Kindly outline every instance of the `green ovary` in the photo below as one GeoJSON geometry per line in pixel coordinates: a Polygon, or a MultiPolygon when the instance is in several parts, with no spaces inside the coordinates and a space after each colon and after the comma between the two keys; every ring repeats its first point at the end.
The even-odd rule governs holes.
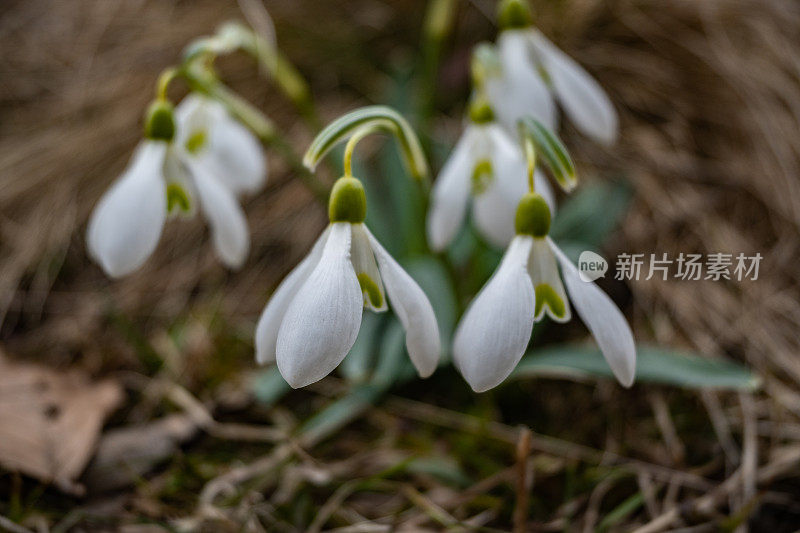
{"type": "Polygon", "coordinates": [[[167,201],[167,209],[168,213],[173,213],[176,208],[185,213],[189,213],[191,210],[191,202],[187,193],[180,185],[173,183],[167,185],[166,191],[167,201]]]}
{"type": "Polygon", "coordinates": [[[547,305],[554,316],[560,319],[565,317],[566,307],[563,300],[549,284],[541,284],[535,287],[535,316],[540,316],[543,306],[547,305]]]}
{"type": "Polygon", "coordinates": [[[357,278],[362,291],[372,307],[378,309],[383,305],[383,297],[377,283],[366,273],[361,273],[357,274],[357,278]]]}

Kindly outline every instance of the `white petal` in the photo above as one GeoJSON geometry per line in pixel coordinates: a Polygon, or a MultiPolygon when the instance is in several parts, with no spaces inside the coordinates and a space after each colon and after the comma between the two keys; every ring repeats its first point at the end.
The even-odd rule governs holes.
{"type": "Polygon", "coordinates": [[[458,326],[455,336],[453,351],[455,364],[475,392],[483,392],[500,384],[512,371],[522,357],[530,339],[532,331],[535,300],[534,290],[526,268],[526,264],[532,244],[532,238],[528,236],[519,236],[513,239],[499,268],[473,301],[458,326]]]}
{"type": "Polygon", "coordinates": [[[499,36],[498,47],[503,69],[502,77],[487,80],[487,95],[498,118],[509,131],[517,132],[516,121],[525,116],[532,116],[552,129],[557,127],[556,107],[549,89],[537,70],[537,66],[531,52],[529,40],[524,30],[506,30],[499,36]]]}
{"type": "Polygon", "coordinates": [[[267,170],[265,154],[258,139],[245,127],[226,113],[222,118],[212,123],[208,148],[200,155],[229,188],[238,194],[255,192],[263,186],[267,177],[267,170]]]}
{"type": "Polygon", "coordinates": [[[95,208],[89,222],[87,239],[89,253],[102,267],[109,277],[118,277],[128,274],[140,266],[150,256],[157,246],[166,216],[166,195],[164,179],[162,174],[167,145],[162,142],[143,142],[137,149],[128,168],[104,195],[95,208]]]}
{"type": "Polygon", "coordinates": [[[473,214],[475,226],[481,235],[494,246],[501,249],[506,247],[515,235],[514,218],[516,203],[506,194],[502,191],[495,178],[494,182],[481,194],[475,197],[473,207],[473,214]]]}
{"type": "Polygon", "coordinates": [[[352,347],[357,337],[361,322],[363,303],[361,290],[350,260],[351,228],[350,223],[335,223],[331,225],[329,236],[319,261],[288,307],[278,333],[276,352],[277,365],[283,377],[294,389],[319,381],[337,367],[352,347]]]}
{"type": "Polygon", "coordinates": [[[233,193],[205,168],[190,157],[187,162],[195,183],[201,206],[210,224],[215,249],[221,261],[230,268],[239,268],[246,258],[249,248],[249,231],[244,214],[233,193]]]}
{"type": "Polygon", "coordinates": [[[531,255],[528,265],[529,272],[536,294],[536,304],[535,322],[541,320],[545,313],[554,321],[564,323],[571,319],[571,313],[569,303],[556,262],[556,259],[548,241],[544,239],[534,239],[531,255]]]}
{"type": "Polygon", "coordinates": [[[204,130],[208,128],[210,116],[207,110],[206,104],[211,100],[196,93],[190,93],[176,106],[174,115],[176,124],[176,133],[174,141],[176,145],[184,146],[189,137],[199,129],[204,130]]]}
{"type": "Polygon", "coordinates": [[[176,117],[178,124],[177,144],[184,146],[187,140],[198,131],[204,132],[206,136],[205,144],[193,156],[231,190],[237,194],[254,192],[261,188],[266,180],[267,171],[265,155],[259,140],[245,127],[230,115],[222,104],[213,100],[190,93],[181,103],[176,110],[176,117]]]}
{"type": "Polygon", "coordinates": [[[449,244],[456,235],[463,222],[469,197],[471,176],[475,160],[472,153],[473,146],[474,131],[473,127],[468,127],[462,135],[443,167],[433,186],[431,201],[427,219],[427,229],[428,241],[432,249],[436,251],[442,251],[449,244]]]}
{"type": "Polygon", "coordinates": [[[532,30],[530,34],[530,41],[539,55],[552,82],[556,95],[570,118],[581,131],[598,141],[607,145],[612,144],[616,139],[618,132],[618,117],[613,105],[605,92],[595,80],[576,62],[560,50],[537,30],[532,30]]]}
{"type": "Polygon", "coordinates": [[[437,321],[432,307],[426,295],[418,285],[386,251],[369,231],[365,229],[379,264],[381,275],[394,311],[400,320],[406,331],[406,345],[409,356],[420,376],[424,378],[430,376],[436,368],[441,350],[441,344],[437,321]]]}
{"type": "Polygon", "coordinates": [[[256,330],[255,342],[256,348],[256,359],[259,364],[271,363],[275,361],[276,346],[279,329],[287,309],[299,289],[319,262],[329,233],[329,227],[322,234],[317,240],[308,255],[290,272],[273,293],[267,305],[260,316],[256,330]]]}
{"type": "Polygon", "coordinates": [[[592,282],[585,282],[581,280],[577,269],[550,239],[549,243],[560,262],[564,281],[573,304],[578,314],[594,336],[602,352],[618,381],[625,387],[630,387],[634,381],[636,357],[635,343],[630,327],[619,309],[608,296],[592,282]]]}
{"type": "Polygon", "coordinates": [[[353,266],[362,289],[364,302],[364,306],[376,312],[381,312],[387,309],[386,300],[381,277],[369,239],[367,230],[364,224],[352,224],[352,245],[351,250],[353,266]]]}

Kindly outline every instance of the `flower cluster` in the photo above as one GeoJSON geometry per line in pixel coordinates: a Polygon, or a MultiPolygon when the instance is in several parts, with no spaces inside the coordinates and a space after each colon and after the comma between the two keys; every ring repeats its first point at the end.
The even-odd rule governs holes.
{"type": "Polygon", "coordinates": [[[434,188],[427,224],[430,246],[441,251],[452,241],[462,224],[470,195],[474,196],[473,217],[476,228],[493,246],[509,246],[499,268],[473,301],[459,325],[453,343],[454,363],[475,391],[485,391],[501,383],[517,365],[530,341],[533,324],[547,315],[556,322],[567,322],[571,317],[569,294],[579,315],[593,333],[614,374],[623,385],[631,386],[635,374],[635,348],[631,330],[618,308],[594,283],[581,281],[575,266],[548,236],[551,215],[555,207],[554,195],[543,175],[535,168],[537,145],[562,188],[568,193],[576,186],[573,177],[560,169],[569,156],[549,133],[557,124],[554,95],[581,131],[600,142],[610,145],[617,137],[617,116],[607,96],[590,75],[531,26],[531,14],[525,0],[503,0],[499,7],[500,35],[496,47],[485,44],[476,47],[472,63],[474,91],[465,131],[441,171],[434,188]],[[524,142],[516,142],[517,132],[521,133],[524,142]],[[528,188],[524,185],[527,162],[528,188]],[[553,150],[564,153],[553,158],[553,150]]]}
{"type": "Polygon", "coordinates": [[[237,200],[238,196],[259,190],[266,181],[266,160],[258,139],[230,115],[219,102],[191,93],[175,110],[164,100],[156,101],[148,111],[145,126],[145,138],[136,150],[128,167],[100,200],[90,219],[87,239],[89,252],[110,277],[121,277],[141,266],[156,248],[166,219],[172,216],[193,216],[200,209],[208,220],[216,252],[222,262],[233,269],[239,267],[246,258],[249,247],[249,232],[244,214],[237,200]]]}
{"type": "MultiPolygon", "coordinates": [[[[495,248],[508,247],[498,269],[472,301],[456,330],[451,349],[455,365],[476,392],[492,389],[509,376],[528,347],[534,324],[547,316],[555,322],[569,322],[573,306],[596,339],[616,378],[626,387],[634,381],[636,352],[632,333],[620,310],[594,283],[583,280],[572,263],[548,235],[557,200],[546,177],[536,165],[541,161],[565,193],[576,187],[574,164],[553,130],[556,126],[556,99],[581,131],[602,143],[612,143],[617,134],[617,117],[607,97],[594,80],[531,25],[532,16],[523,0],[501,0],[498,19],[502,30],[497,44],[476,46],[472,66],[474,88],[464,131],[433,187],[426,224],[428,243],[434,251],[444,251],[460,231],[472,198],[472,218],[479,233],[495,248]]],[[[226,266],[237,269],[245,260],[249,246],[248,224],[236,198],[260,190],[266,179],[266,160],[259,141],[271,138],[272,124],[220,84],[210,66],[216,54],[241,48],[271,55],[262,63],[285,76],[294,74],[267,44],[242,27],[227,25],[215,36],[190,45],[184,65],[178,71],[194,91],[174,109],[165,96],[170,70],[146,116],[145,137],[125,171],[99,201],[88,226],[88,251],[110,277],[124,276],[139,267],[156,249],[166,218],[202,212],[209,221],[215,252],[226,266]]],[[[305,258],[282,281],[263,310],[255,331],[256,359],[260,364],[274,363],[291,387],[303,387],[324,378],[343,361],[358,337],[364,309],[381,314],[391,306],[405,330],[408,356],[421,377],[431,376],[439,363],[442,345],[434,309],[423,291],[365,226],[367,203],[363,184],[353,176],[351,162],[356,143],[377,130],[395,136],[413,178],[426,180],[428,169],[419,140],[407,121],[390,107],[374,106],[357,110],[334,121],[318,134],[303,158],[302,176],[310,178],[317,163],[336,145],[345,141],[344,176],[335,181],[328,198],[329,224],[305,258]]],[[[302,105],[306,92],[294,77],[282,84],[286,93],[302,105]]]]}

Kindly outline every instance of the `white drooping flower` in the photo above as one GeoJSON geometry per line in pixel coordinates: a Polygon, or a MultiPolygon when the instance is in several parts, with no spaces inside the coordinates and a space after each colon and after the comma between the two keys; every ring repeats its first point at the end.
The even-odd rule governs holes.
{"type": "Polygon", "coordinates": [[[530,193],[520,204],[516,219],[517,233],[508,248],[498,269],[472,302],[459,324],[454,338],[453,355],[456,366],[475,392],[483,392],[500,384],[514,369],[522,357],[530,340],[534,322],[541,320],[545,313],[558,323],[570,320],[570,301],[596,340],[613,373],[623,386],[629,387],[634,381],[636,353],[632,332],[620,310],[607,295],[592,282],[582,281],[576,267],[547,235],[549,228],[549,217],[544,200],[530,193]]]}
{"type": "Polygon", "coordinates": [[[486,91],[500,121],[513,131],[519,119],[530,114],[553,130],[557,129],[558,116],[555,104],[556,99],[576,127],[586,135],[606,145],[613,144],[618,134],[618,116],[608,96],[592,76],[575,61],[559,49],[538,30],[530,25],[530,13],[523,0],[514,0],[501,3],[500,19],[503,29],[499,36],[497,45],[502,67],[500,75],[486,79],[486,91]]]}
{"type": "Polygon", "coordinates": [[[121,277],[137,269],[156,249],[167,216],[176,214],[193,215],[197,210],[197,204],[208,220],[216,252],[222,262],[233,269],[244,263],[249,247],[249,232],[244,214],[236,199],[238,195],[258,190],[266,181],[266,160],[260,144],[256,137],[230,115],[220,103],[192,94],[183,100],[174,113],[167,103],[159,102],[152,108],[148,118],[148,129],[154,123],[157,131],[141,142],[124,172],[98,202],[89,221],[87,240],[89,252],[110,277],[121,277]]]}
{"type": "MultiPolygon", "coordinates": [[[[475,121],[473,117],[442,168],[433,188],[427,221],[428,242],[434,251],[442,251],[454,239],[463,223],[471,197],[473,221],[477,230],[492,244],[500,248],[505,247],[514,236],[514,212],[517,204],[527,189],[527,164],[521,148],[502,127],[491,119],[475,121]]],[[[536,187],[545,197],[552,210],[556,207],[551,187],[541,171],[537,170],[535,176],[536,187]]]]}
{"type": "Polygon", "coordinates": [[[261,365],[275,361],[282,376],[294,388],[306,386],[323,378],[339,365],[353,346],[360,330],[363,307],[381,313],[387,309],[387,298],[406,331],[406,347],[411,360],[421,377],[428,377],[436,368],[441,349],[438,326],[431,304],[420,287],[387,252],[363,223],[366,208],[363,189],[357,179],[344,177],[338,180],[331,194],[330,224],[319,238],[306,258],[296,266],[277,288],[261,316],[256,329],[256,359],[261,365]]]}

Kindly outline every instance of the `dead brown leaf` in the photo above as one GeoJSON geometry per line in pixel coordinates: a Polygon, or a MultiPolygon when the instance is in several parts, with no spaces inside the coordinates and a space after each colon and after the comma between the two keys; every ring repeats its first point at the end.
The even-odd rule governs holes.
{"type": "Polygon", "coordinates": [[[119,384],[110,380],[92,383],[86,374],[77,370],[63,371],[36,364],[22,363],[10,360],[0,353],[0,465],[8,470],[17,471],[55,485],[66,492],[81,493],[83,488],[75,482],[93,454],[104,420],[121,402],[124,395],[119,384]]]}
{"type": "Polygon", "coordinates": [[[163,461],[176,452],[180,444],[191,438],[197,433],[198,425],[190,416],[182,414],[173,414],[150,423],[142,425],[128,426],[113,430],[104,435],[99,444],[96,456],[87,469],[83,479],[91,492],[96,492],[119,489],[134,483],[137,479],[151,470],[154,466],[163,461]]]}

